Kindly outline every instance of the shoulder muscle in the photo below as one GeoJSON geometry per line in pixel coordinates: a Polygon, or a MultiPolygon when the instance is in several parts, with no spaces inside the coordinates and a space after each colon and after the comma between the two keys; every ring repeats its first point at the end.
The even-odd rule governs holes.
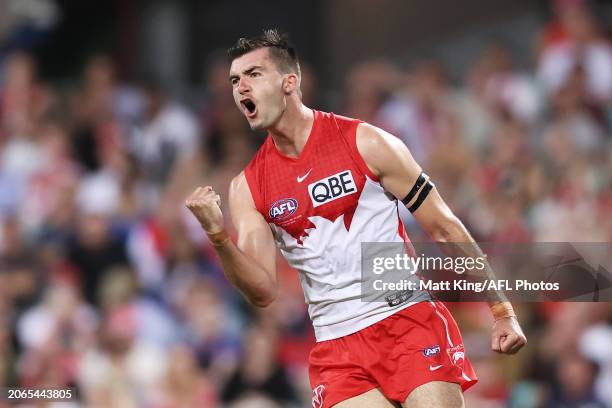
{"type": "Polygon", "coordinates": [[[389,133],[381,129],[366,123],[361,123],[357,129],[356,140],[358,150],[367,165],[374,174],[378,176],[386,189],[398,198],[405,196],[418,177],[422,170],[418,163],[415,161],[406,145],[400,139],[389,133]]]}

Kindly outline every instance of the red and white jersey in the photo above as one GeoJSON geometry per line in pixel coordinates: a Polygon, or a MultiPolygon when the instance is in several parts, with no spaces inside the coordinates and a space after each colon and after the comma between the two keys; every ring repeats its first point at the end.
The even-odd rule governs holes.
{"type": "Polygon", "coordinates": [[[408,238],[398,213],[398,201],[384,190],[378,178],[369,169],[359,153],[356,144],[356,129],[361,121],[314,110],[314,123],[306,144],[298,158],[290,158],[279,152],[270,135],[245,169],[245,175],[256,207],[270,225],[277,245],[289,264],[298,271],[317,341],[329,340],[351,334],[371,325],[416,302],[412,301],[392,306],[385,302],[367,302],[362,300],[361,275],[361,242],[408,242],[408,238]]]}

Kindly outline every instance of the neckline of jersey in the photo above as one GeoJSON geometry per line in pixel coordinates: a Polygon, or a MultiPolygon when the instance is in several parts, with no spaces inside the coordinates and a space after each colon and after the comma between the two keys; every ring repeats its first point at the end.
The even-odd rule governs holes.
{"type": "Polygon", "coordinates": [[[313,113],[313,123],[309,135],[303,148],[301,153],[297,157],[293,157],[287,156],[279,151],[274,142],[271,135],[268,135],[273,150],[281,159],[296,163],[304,159],[307,155],[311,148],[310,146],[314,144],[312,140],[316,133],[315,131],[318,126],[320,119],[320,113],[318,110],[312,109],[313,113]]]}

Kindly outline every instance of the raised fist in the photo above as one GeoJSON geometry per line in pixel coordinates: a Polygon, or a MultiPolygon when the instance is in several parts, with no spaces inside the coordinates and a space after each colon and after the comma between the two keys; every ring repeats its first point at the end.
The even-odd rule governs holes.
{"type": "Polygon", "coordinates": [[[526,338],[515,316],[510,316],[495,321],[493,328],[491,339],[492,341],[492,350],[498,353],[505,354],[514,354],[520,350],[527,342],[526,338]]]}
{"type": "Polygon", "coordinates": [[[199,187],[187,198],[185,203],[187,208],[191,211],[201,224],[206,233],[213,234],[223,231],[224,227],[224,222],[222,212],[220,206],[220,196],[209,186],[205,187],[199,187]]]}

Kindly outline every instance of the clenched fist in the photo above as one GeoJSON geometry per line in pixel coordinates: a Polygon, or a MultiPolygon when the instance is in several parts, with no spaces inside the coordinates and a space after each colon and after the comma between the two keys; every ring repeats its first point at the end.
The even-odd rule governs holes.
{"type": "Polygon", "coordinates": [[[224,230],[224,224],[223,215],[220,206],[220,196],[209,186],[205,187],[198,187],[186,200],[186,206],[194,215],[198,220],[207,234],[216,234],[224,230]]]}
{"type": "Polygon", "coordinates": [[[492,339],[492,350],[499,353],[506,354],[514,354],[520,350],[527,342],[526,338],[515,316],[510,316],[495,321],[493,328],[491,339],[492,339]]]}

